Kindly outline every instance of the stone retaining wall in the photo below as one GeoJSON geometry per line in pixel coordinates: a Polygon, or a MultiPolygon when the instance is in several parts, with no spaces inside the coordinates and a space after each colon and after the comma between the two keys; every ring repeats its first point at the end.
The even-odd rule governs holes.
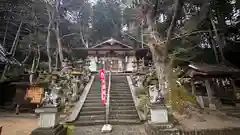
{"type": "Polygon", "coordinates": [[[188,131],[190,130],[186,131],[181,129],[174,128],[176,129],[163,129],[156,127],[158,126],[153,126],[149,124],[145,124],[145,128],[147,133],[149,134],[147,135],[240,135],[240,128],[233,128],[217,129],[210,129],[196,130],[188,131]]]}

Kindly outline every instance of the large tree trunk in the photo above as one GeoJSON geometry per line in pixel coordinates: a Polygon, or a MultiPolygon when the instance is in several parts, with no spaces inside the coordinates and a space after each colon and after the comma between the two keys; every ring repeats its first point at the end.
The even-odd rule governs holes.
{"type": "Polygon", "coordinates": [[[33,83],[34,71],[36,59],[36,54],[34,54],[34,56],[31,69],[29,79],[30,85],[34,84],[33,83]]]}
{"type": "Polygon", "coordinates": [[[219,36],[216,26],[213,20],[214,19],[211,19],[211,23],[213,28],[214,33],[216,37],[216,41],[218,45],[221,58],[221,61],[219,62],[224,63],[225,61],[225,59],[223,51],[224,41],[223,42],[219,36]]]}
{"type": "Polygon", "coordinates": [[[220,62],[218,54],[218,51],[216,47],[216,45],[213,38],[215,38],[213,36],[211,27],[210,26],[209,37],[208,39],[211,46],[214,52],[215,58],[217,63],[221,63],[220,62]]]}
{"type": "Polygon", "coordinates": [[[60,30],[59,26],[60,28],[59,23],[60,19],[59,10],[61,0],[57,0],[56,3],[55,7],[56,9],[56,18],[55,18],[56,20],[55,25],[56,23],[55,30],[55,34],[57,39],[58,47],[58,52],[60,60],[61,66],[64,64],[62,63],[64,59],[63,52],[63,50],[60,36],[60,32],[59,28],[60,30]]]}
{"type": "Polygon", "coordinates": [[[163,58],[165,56],[162,56],[157,52],[156,47],[153,46],[155,45],[150,45],[149,47],[152,55],[152,59],[155,67],[156,69],[156,73],[158,78],[159,88],[159,89],[163,95],[166,93],[165,86],[165,75],[166,77],[164,70],[165,72],[165,64],[163,60],[163,58]],[[159,57],[163,57],[161,58],[159,57]]]}
{"type": "MultiPolygon", "coordinates": [[[[168,79],[170,70],[173,70],[170,68],[171,69],[167,69],[171,66],[169,66],[168,47],[171,43],[172,37],[176,23],[179,17],[181,12],[181,8],[183,4],[184,3],[180,0],[175,0],[174,3],[173,15],[172,18],[171,23],[168,29],[167,34],[166,42],[164,43],[160,36],[159,37],[153,29],[155,24],[152,22],[154,22],[156,18],[151,16],[149,13],[147,16],[148,24],[150,32],[152,30],[151,38],[150,40],[154,42],[152,43],[150,43],[150,50],[152,54],[153,61],[155,66],[157,75],[158,76],[159,86],[160,91],[161,89],[161,94],[165,96],[167,93],[168,92],[167,87],[168,79]],[[154,21],[151,20],[154,19],[154,21]]],[[[158,11],[154,11],[155,13],[158,11]]],[[[158,4],[158,3],[159,2],[155,3],[158,4]]]]}
{"type": "Polygon", "coordinates": [[[55,65],[56,71],[58,68],[58,58],[59,54],[58,56],[58,50],[56,50],[55,59],[55,65]]]}
{"type": "Polygon", "coordinates": [[[58,47],[58,52],[60,60],[61,66],[64,64],[62,63],[64,59],[62,45],[60,36],[59,31],[59,23],[57,20],[56,24],[56,28],[55,33],[57,39],[58,47]]]}
{"type": "Polygon", "coordinates": [[[86,48],[90,47],[89,46],[88,44],[88,40],[85,41],[84,37],[82,32],[80,31],[81,40],[85,47],[86,48]]]}
{"type": "Polygon", "coordinates": [[[30,85],[34,84],[34,79],[33,81],[34,77],[35,72],[36,73],[39,66],[40,58],[41,57],[40,53],[40,49],[39,44],[37,48],[37,53],[35,54],[34,55],[33,61],[31,69],[30,73],[31,71],[29,78],[30,85]]]}
{"type": "Polygon", "coordinates": [[[53,22],[51,12],[49,8],[47,9],[49,18],[48,30],[47,28],[48,32],[46,41],[47,51],[48,61],[49,73],[53,72],[52,71],[52,61],[50,48],[51,44],[50,38],[51,40],[51,34],[52,20],[53,22]]]}

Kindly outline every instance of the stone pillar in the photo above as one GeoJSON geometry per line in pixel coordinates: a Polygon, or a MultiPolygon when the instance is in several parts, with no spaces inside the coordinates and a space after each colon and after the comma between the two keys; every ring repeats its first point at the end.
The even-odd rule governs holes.
{"type": "Polygon", "coordinates": [[[192,78],[190,82],[191,83],[192,95],[195,95],[196,89],[194,82],[194,80],[192,78]]]}
{"type": "Polygon", "coordinates": [[[61,125],[59,125],[59,116],[58,109],[55,107],[41,107],[43,108],[38,108],[34,111],[37,113],[39,113],[40,116],[38,124],[38,128],[32,131],[31,135],[66,135],[68,130],[61,125]]]}
{"type": "Polygon", "coordinates": [[[213,102],[212,96],[212,92],[210,84],[208,79],[205,79],[205,83],[208,97],[209,104],[209,108],[215,110],[216,108],[215,104],[213,102]]]}

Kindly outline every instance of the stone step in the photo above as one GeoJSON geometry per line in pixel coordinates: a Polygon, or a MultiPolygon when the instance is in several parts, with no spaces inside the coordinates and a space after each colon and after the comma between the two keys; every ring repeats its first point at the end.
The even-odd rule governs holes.
{"type": "Polygon", "coordinates": [[[127,103],[134,103],[132,99],[130,100],[125,100],[127,99],[123,100],[118,100],[110,99],[110,103],[118,103],[122,104],[127,103]]]}
{"type": "Polygon", "coordinates": [[[142,124],[140,120],[136,120],[126,119],[120,119],[122,120],[118,119],[110,119],[109,122],[110,124],[115,125],[129,125],[142,124]]]}
{"type": "MultiPolygon", "coordinates": [[[[105,120],[91,120],[87,121],[77,121],[72,124],[72,125],[77,126],[84,126],[99,125],[104,125],[106,123],[105,120]]],[[[113,125],[132,125],[143,124],[138,120],[131,120],[125,119],[127,120],[120,120],[112,119],[108,121],[110,122],[109,123],[113,125]]]]}
{"type": "Polygon", "coordinates": [[[111,89],[111,91],[118,91],[127,90],[125,91],[129,90],[129,87],[122,87],[114,86],[116,87],[112,86],[111,89]]]}
{"type": "Polygon", "coordinates": [[[110,99],[113,100],[131,100],[132,98],[132,96],[122,97],[124,96],[114,96],[114,97],[110,95],[110,99]]]}
{"type": "Polygon", "coordinates": [[[111,89],[110,93],[116,92],[114,93],[120,93],[125,92],[123,93],[127,94],[131,93],[131,91],[127,89],[121,89],[119,90],[115,89],[111,89]]]}
{"type": "Polygon", "coordinates": [[[116,94],[110,93],[110,96],[113,97],[117,96],[128,97],[132,97],[132,94],[131,93],[127,94],[123,93],[116,94]]]}
{"type": "Polygon", "coordinates": [[[233,117],[240,118],[240,114],[238,113],[226,113],[227,115],[233,117]]]}
{"type": "Polygon", "coordinates": [[[113,110],[135,110],[135,106],[114,106],[112,105],[109,107],[113,110]]]}
{"type": "MultiPolygon", "coordinates": [[[[127,86],[128,84],[128,82],[124,82],[124,81],[119,82],[112,80],[111,84],[113,85],[111,86],[127,86]]],[[[119,81],[119,80],[118,79],[118,81],[119,81]]]]}
{"type": "Polygon", "coordinates": [[[93,90],[95,91],[91,91],[87,94],[89,95],[96,94],[101,94],[101,90],[93,90]]]}
{"type": "Polygon", "coordinates": [[[104,106],[93,107],[91,106],[82,106],[84,107],[80,110],[84,112],[85,111],[105,111],[106,109],[106,107],[104,106]]]}
{"type": "Polygon", "coordinates": [[[78,120],[81,121],[90,121],[101,120],[105,120],[105,116],[107,115],[93,115],[89,116],[82,116],[78,117],[78,120]]]}
{"type": "Polygon", "coordinates": [[[131,92],[129,91],[111,91],[110,94],[112,95],[125,94],[129,94],[130,96],[131,92]]]}
{"type": "Polygon", "coordinates": [[[87,96],[87,99],[85,100],[101,100],[101,95],[99,96],[87,96]]]}
{"type": "Polygon", "coordinates": [[[100,102],[98,103],[84,103],[84,106],[91,106],[95,107],[96,106],[105,106],[100,102]]]}
{"type": "Polygon", "coordinates": [[[102,125],[106,123],[105,120],[90,120],[88,121],[76,121],[71,125],[78,126],[85,126],[98,125],[102,125]]]}
{"type": "Polygon", "coordinates": [[[124,114],[129,114],[129,115],[133,114],[133,115],[137,114],[136,110],[111,110],[110,113],[111,115],[124,114]]]}
{"type": "Polygon", "coordinates": [[[139,118],[140,117],[136,114],[131,115],[127,114],[115,114],[117,115],[110,114],[110,119],[132,119],[130,120],[134,119],[132,120],[138,120],[139,118]]]}
{"type": "Polygon", "coordinates": [[[96,95],[101,94],[101,91],[92,91],[87,94],[89,95],[96,95]]]}
{"type": "Polygon", "coordinates": [[[132,92],[128,89],[114,89],[112,88],[110,92],[130,92],[130,93],[132,92]]]}
{"type": "Polygon", "coordinates": [[[93,97],[96,96],[94,97],[101,96],[101,93],[90,93],[86,96],[89,97],[93,97]]]}
{"type": "Polygon", "coordinates": [[[106,114],[105,110],[103,111],[81,111],[79,115],[79,116],[83,116],[86,115],[84,116],[89,115],[105,115],[106,114]]]}
{"type": "Polygon", "coordinates": [[[118,89],[129,89],[129,86],[116,86],[112,85],[111,88],[118,89]]]}
{"type": "Polygon", "coordinates": [[[128,103],[122,103],[114,102],[110,102],[110,106],[135,106],[134,102],[128,103]]]}
{"type": "Polygon", "coordinates": [[[92,99],[90,100],[89,98],[87,101],[86,99],[84,103],[101,103],[101,99],[92,99]]]}
{"type": "Polygon", "coordinates": [[[128,83],[116,83],[112,82],[111,86],[126,87],[128,87],[128,83]]]}

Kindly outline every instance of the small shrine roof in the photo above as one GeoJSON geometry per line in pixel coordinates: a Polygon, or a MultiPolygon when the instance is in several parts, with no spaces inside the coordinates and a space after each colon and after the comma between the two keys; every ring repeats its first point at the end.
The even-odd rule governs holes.
{"type": "Polygon", "coordinates": [[[225,76],[240,75],[240,69],[234,67],[223,65],[210,64],[202,63],[192,63],[188,65],[188,69],[187,69],[179,76],[188,76],[192,77],[197,75],[208,76],[225,76]]]}
{"type": "Polygon", "coordinates": [[[113,46],[117,44],[118,44],[124,47],[125,48],[132,48],[132,47],[121,42],[115,39],[111,38],[109,39],[94,46],[91,48],[95,48],[105,45],[109,45],[113,46]]]}

